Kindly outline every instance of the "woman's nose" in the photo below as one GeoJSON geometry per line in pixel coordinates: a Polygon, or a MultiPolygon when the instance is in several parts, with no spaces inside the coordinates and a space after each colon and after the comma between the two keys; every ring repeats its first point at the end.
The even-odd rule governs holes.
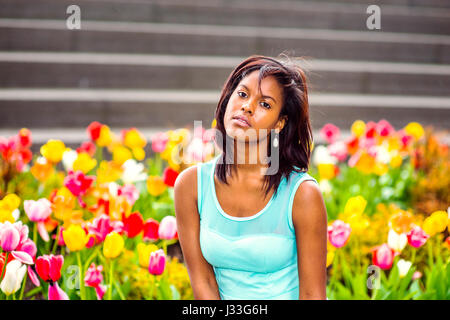
{"type": "Polygon", "coordinates": [[[249,112],[250,114],[252,113],[252,109],[251,104],[247,102],[248,103],[243,104],[241,109],[245,112],[249,112]]]}

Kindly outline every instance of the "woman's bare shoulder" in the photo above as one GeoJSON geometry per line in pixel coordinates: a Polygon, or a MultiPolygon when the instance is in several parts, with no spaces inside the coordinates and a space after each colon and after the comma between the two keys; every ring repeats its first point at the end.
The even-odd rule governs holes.
{"type": "Polygon", "coordinates": [[[175,197],[187,197],[191,198],[192,196],[196,201],[197,197],[197,165],[194,165],[183,170],[178,176],[176,180],[174,185],[174,189],[175,197]]]}

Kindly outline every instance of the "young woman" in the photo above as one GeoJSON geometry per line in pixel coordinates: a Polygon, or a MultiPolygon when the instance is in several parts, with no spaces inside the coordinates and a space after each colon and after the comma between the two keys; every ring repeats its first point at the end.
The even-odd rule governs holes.
{"type": "Polygon", "coordinates": [[[306,82],[303,71],[295,64],[285,63],[266,56],[251,56],[238,65],[226,81],[215,113],[216,125],[216,143],[223,153],[211,160],[186,169],[178,177],[175,184],[175,207],[179,239],[192,286],[195,299],[326,299],[327,212],[317,181],[307,173],[311,150],[312,140],[306,82]]]}

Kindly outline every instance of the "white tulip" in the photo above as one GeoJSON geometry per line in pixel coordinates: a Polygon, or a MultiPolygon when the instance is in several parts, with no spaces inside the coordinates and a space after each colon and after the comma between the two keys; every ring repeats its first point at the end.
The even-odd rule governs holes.
{"type": "Polygon", "coordinates": [[[132,184],[135,182],[145,180],[147,179],[147,175],[144,171],[144,166],[142,163],[138,163],[137,161],[133,159],[128,159],[130,160],[125,161],[122,167],[124,170],[121,177],[122,181],[126,184],[132,184]]]}
{"type": "Polygon", "coordinates": [[[330,155],[329,151],[327,147],[323,145],[318,145],[320,146],[315,146],[314,150],[313,155],[312,161],[315,166],[317,166],[320,164],[335,164],[338,162],[337,158],[331,155],[330,155]]]}
{"type": "Polygon", "coordinates": [[[74,150],[71,149],[69,150],[64,151],[62,158],[62,162],[64,167],[66,171],[72,170],[74,161],[77,159],[78,155],[78,153],[74,150]]]}
{"type": "Polygon", "coordinates": [[[5,274],[3,279],[0,285],[0,289],[7,295],[11,295],[19,290],[24,277],[27,270],[27,266],[19,261],[17,260],[13,260],[7,264],[5,274]]]}
{"type": "Polygon", "coordinates": [[[405,259],[400,259],[397,263],[398,271],[399,269],[399,274],[400,278],[402,278],[406,276],[409,270],[412,265],[412,262],[408,261],[403,260],[405,259]]]}
{"type": "Polygon", "coordinates": [[[398,252],[401,252],[405,247],[407,243],[407,235],[404,233],[398,234],[392,229],[390,229],[388,236],[388,245],[394,250],[398,252]]]}

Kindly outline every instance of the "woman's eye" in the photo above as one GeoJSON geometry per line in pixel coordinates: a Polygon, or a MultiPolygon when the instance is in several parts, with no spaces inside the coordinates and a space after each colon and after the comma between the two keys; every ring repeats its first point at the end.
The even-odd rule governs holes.
{"type": "Polygon", "coordinates": [[[265,108],[270,108],[270,105],[269,104],[265,102],[261,102],[261,105],[265,108]]]}
{"type": "Polygon", "coordinates": [[[246,98],[247,96],[245,92],[239,91],[238,90],[238,95],[243,98],[246,98]]]}

